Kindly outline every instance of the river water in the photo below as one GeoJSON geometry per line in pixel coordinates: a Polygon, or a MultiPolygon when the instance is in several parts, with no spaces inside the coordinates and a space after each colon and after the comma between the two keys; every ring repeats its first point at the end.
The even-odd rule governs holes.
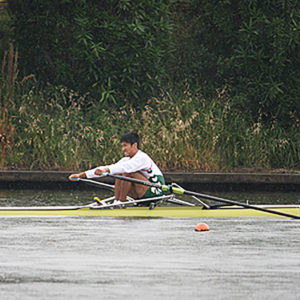
{"type": "MultiPolygon", "coordinates": [[[[0,217],[0,299],[174,299],[300,299],[300,221],[279,218],[241,219],[160,218],[154,219],[59,217],[58,217],[0,217]],[[210,226],[210,232],[194,232],[194,226],[204,222],[210,226]]],[[[45,191],[10,191],[0,191],[1,206],[10,205],[63,205],[89,203],[93,191],[61,192],[45,191]]],[[[299,205],[299,193],[284,196],[251,194],[244,197],[251,201],[277,197],[281,201],[299,205]]],[[[223,197],[242,198],[235,194],[223,194],[223,197]]]]}

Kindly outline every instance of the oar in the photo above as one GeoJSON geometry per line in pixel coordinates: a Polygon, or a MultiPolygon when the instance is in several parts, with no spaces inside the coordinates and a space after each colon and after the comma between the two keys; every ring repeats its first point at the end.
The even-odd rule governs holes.
{"type": "Polygon", "coordinates": [[[290,214],[276,211],[246,204],[226,199],[208,195],[186,190],[176,187],[172,187],[172,185],[163,185],[159,183],[155,183],[141,180],[129,177],[117,175],[113,175],[108,173],[104,173],[101,175],[105,176],[109,176],[118,179],[131,182],[161,189],[164,191],[168,191],[172,192],[176,194],[182,194],[201,197],[202,198],[215,201],[241,206],[245,208],[262,211],[267,213],[274,214],[287,217],[296,219],[300,219],[300,216],[290,214]]]}

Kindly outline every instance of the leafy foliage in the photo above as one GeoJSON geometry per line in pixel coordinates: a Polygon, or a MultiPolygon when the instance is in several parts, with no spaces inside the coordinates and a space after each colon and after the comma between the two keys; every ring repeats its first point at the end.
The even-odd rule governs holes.
{"type": "Polygon", "coordinates": [[[42,0],[27,1],[11,0],[9,4],[15,27],[15,38],[20,50],[20,67],[25,74],[34,73],[43,82],[49,82],[55,85],[62,85],[84,92],[90,92],[98,101],[121,104],[127,101],[133,103],[145,101],[156,92],[165,76],[164,61],[170,53],[170,35],[172,28],[168,19],[169,12],[168,1],[140,0],[116,0],[66,0],[62,1],[42,0]]]}
{"type": "Polygon", "coordinates": [[[280,125],[288,127],[299,118],[300,96],[300,70],[299,66],[300,20],[300,1],[292,0],[284,1],[280,0],[266,1],[205,0],[203,1],[190,1],[188,9],[176,11],[175,16],[179,22],[177,29],[178,37],[176,41],[177,49],[175,55],[178,67],[175,73],[175,81],[186,80],[194,88],[201,86],[207,91],[214,91],[222,86],[230,87],[231,93],[235,100],[235,104],[242,110],[249,111],[248,117],[256,120],[261,112],[264,119],[271,123],[275,120],[280,120],[280,125]],[[179,46],[184,42],[183,47],[179,46]]]}
{"type": "MultiPolygon", "coordinates": [[[[0,130],[2,146],[0,154],[4,168],[80,169],[89,168],[95,165],[110,163],[120,158],[119,137],[125,130],[137,129],[143,138],[143,147],[164,170],[174,169],[207,170],[230,170],[241,167],[262,168],[281,168],[300,169],[299,120],[300,102],[299,36],[300,28],[299,1],[293,0],[258,1],[210,0],[177,2],[146,0],[63,0],[59,1],[41,0],[28,1],[10,0],[9,5],[14,28],[14,38],[19,51],[11,47],[2,64],[0,88],[0,130]],[[19,81],[17,64],[21,69],[21,75],[28,75],[19,81]],[[30,84],[32,77],[36,82],[30,84]],[[168,19],[172,13],[172,22],[168,19]]],[[[7,28],[11,28],[10,21],[6,20],[7,28]]]]}
{"type": "Polygon", "coordinates": [[[12,27],[11,20],[8,13],[6,8],[3,5],[2,7],[0,2],[0,58],[2,58],[4,54],[5,50],[6,52],[8,48],[9,50],[9,44],[11,41],[13,35],[12,34],[12,27]]]}

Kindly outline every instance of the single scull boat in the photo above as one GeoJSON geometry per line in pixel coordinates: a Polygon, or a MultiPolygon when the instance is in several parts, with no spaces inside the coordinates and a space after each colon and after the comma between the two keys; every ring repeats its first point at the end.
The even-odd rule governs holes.
{"type": "MultiPolygon", "coordinates": [[[[112,203],[114,196],[101,201],[96,196],[93,203],[83,206],[51,206],[29,207],[0,207],[0,216],[73,216],[96,217],[176,217],[215,218],[261,217],[272,217],[276,216],[300,219],[300,205],[251,205],[213,196],[187,191],[175,184],[169,185],[161,185],[116,175],[111,175],[107,174],[104,176],[111,176],[116,178],[150,186],[158,187],[170,194],[157,197],[139,200],[135,200],[129,197],[122,205],[112,203]],[[197,200],[197,204],[189,202],[176,198],[177,194],[190,196],[197,200]],[[210,200],[219,202],[224,204],[211,206],[204,202],[202,199],[210,200]],[[150,206],[141,206],[144,202],[150,203],[150,206]]],[[[78,180],[114,190],[114,186],[96,181],[85,179],[78,180]]]]}

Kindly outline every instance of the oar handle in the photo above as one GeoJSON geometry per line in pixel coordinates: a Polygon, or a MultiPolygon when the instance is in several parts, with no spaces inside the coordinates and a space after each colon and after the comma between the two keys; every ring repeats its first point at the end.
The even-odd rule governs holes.
{"type": "Polygon", "coordinates": [[[125,176],[118,175],[114,175],[109,173],[104,173],[101,175],[105,176],[109,176],[113,178],[122,180],[135,183],[152,187],[154,187],[162,189],[165,191],[169,191],[168,186],[163,185],[160,183],[155,183],[147,181],[145,181],[138,179],[133,178],[125,176]]]}

